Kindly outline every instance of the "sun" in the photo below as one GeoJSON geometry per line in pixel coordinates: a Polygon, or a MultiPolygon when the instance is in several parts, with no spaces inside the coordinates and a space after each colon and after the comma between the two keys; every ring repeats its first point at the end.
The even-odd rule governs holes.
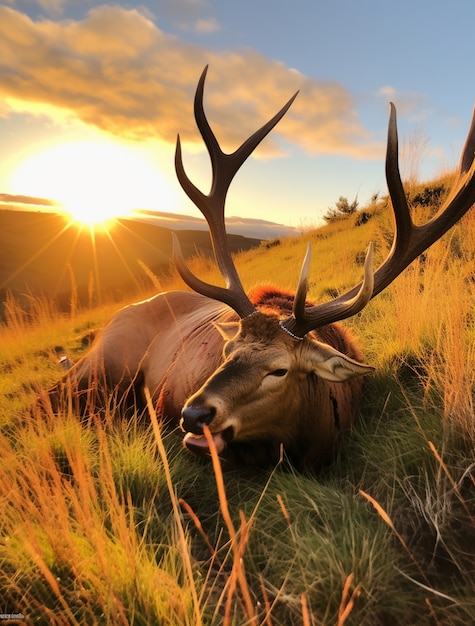
{"type": "Polygon", "coordinates": [[[58,144],[34,154],[24,161],[14,174],[12,184],[18,193],[55,200],[72,220],[80,224],[93,226],[105,223],[116,218],[130,216],[138,209],[173,211],[177,202],[173,186],[160,172],[153,160],[153,156],[146,150],[117,142],[101,140],[58,144]]]}

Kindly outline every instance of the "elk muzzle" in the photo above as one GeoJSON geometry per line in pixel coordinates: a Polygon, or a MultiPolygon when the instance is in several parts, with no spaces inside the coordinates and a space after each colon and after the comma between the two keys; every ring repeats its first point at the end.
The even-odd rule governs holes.
{"type": "Polygon", "coordinates": [[[190,405],[183,408],[181,413],[182,417],[180,423],[181,427],[185,432],[189,432],[198,435],[203,435],[203,425],[209,425],[216,413],[215,407],[205,406],[198,406],[190,405]]]}
{"type": "MultiPolygon", "coordinates": [[[[182,408],[182,416],[180,425],[185,434],[183,441],[184,446],[190,451],[196,454],[200,455],[209,453],[209,443],[203,433],[203,427],[210,425],[216,414],[216,408],[208,405],[201,406],[189,405],[182,408]]],[[[218,454],[222,452],[227,442],[233,438],[233,430],[231,426],[222,431],[211,433],[218,454]]]]}

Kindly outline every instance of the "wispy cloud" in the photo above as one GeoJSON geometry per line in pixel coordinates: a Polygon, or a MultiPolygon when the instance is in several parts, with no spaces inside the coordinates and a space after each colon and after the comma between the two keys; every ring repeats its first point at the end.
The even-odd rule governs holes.
{"type": "MultiPolygon", "coordinates": [[[[253,238],[268,239],[272,238],[293,236],[302,234],[302,230],[275,222],[259,219],[230,216],[226,218],[226,227],[228,233],[253,238]]],[[[203,218],[168,212],[137,210],[132,217],[132,218],[162,226],[175,230],[208,230],[209,228],[206,222],[203,218]]]]}
{"type": "Polygon", "coordinates": [[[55,207],[60,206],[58,202],[48,199],[29,196],[13,194],[0,193],[0,204],[18,205],[39,206],[51,207],[55,207]]]}
{"type": "Polygon", "coordinates": [[[387,85],[380,88],[377,93],[378,97],[386,102],[391,101],[395,103],[399,113],[403,114],[409,118],[412,122],[417,121],[421,121],[431,113],[428,104],[426,96],[420,93],[414,92],[402,91],[398,90],[392,86],[387,85]]]}
{"type": "Polygon", "coordinates": [[[159,0],[160,10],[170,19],[176,24],[183,28],[187,29],[195,27],[196,23],[206,14],[211,15],[212,11],[207,0],[159,0]]]}
{"type": "Polygon", "coordinates": [[[217,31],[221,29],[219,22],[213,17],[206,19],[199,19],[196,23],[196,31],[200,33],[208,33],[217,31]]]}
{"type": "Polygon", "coordinates": [[[52,15],[58,15],[62,14],[65,5],[68,0],[37,0],[37,4],[45,11],[52,15]]]}
{"type": "MultiPolygon", "coordinates": [[[[373,141],[357,118],[351,93],[337,82],[314,80],[252,49],[220,51],[187,44],[160,29],[148,14],[105,4],[90,11],[85,19],[79,21],[43,19],[35,21],[13,8],[0,7],[0,98],[4,99],[2,115],[10,110],[73,117],[115,135],[136,139],[157,138],[174,143],[178,131],[187,142],[202,142],[194,125],[191,102],[198,76],[206,64],[210,65],[206,94],[206,109],[219,138],[225,147],[232,149],[257,127],[272,116],[296,90],[301,89],[299,97],[271,139],[267,139],[260,151],[260,156],[275,156],[285,151],[287,141],[311,153],[338,153],[363,158],[380,155],[381,145],[373,141]]],[[[194,4],[202,0],[182,0],[194,4]]]]}

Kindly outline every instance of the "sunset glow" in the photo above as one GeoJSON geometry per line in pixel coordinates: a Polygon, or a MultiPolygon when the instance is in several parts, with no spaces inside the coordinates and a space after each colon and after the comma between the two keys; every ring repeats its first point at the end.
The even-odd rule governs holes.
{"type": "Polygon", "coordinates": [[[76,221],[89,225],[101,223],[114,218],[130,216],[134,210],[141,209],[166,211],[174,209],[176,202],[172,186],[155,167],[150,156],[136,148],[110,141],[88,141],[55,145],[30,156],[20,165],[14,174],[12,182],[14,188],[32,196],[52,199],[59,203],[60,207],[76,221]]]}
{"type": "MultiPolygon", "coordinates": [[[[376,193],[385,194],[384,158],[389,100],[396,103],[401,140],[416,127],[430,141],[421,166],[421,178],[429,180],[434,172],[455,168],[473,106],[474,90],[461,59],[471,59],[475,3],[464,2],[461,12],[445,2],[434,12],[427,1],[418,3],[402,0],[388,22],[386,3],[374,3],[365,11],[356,2],[326,3],[305,2],[298,11],[292,3],[278,2],[279,19],[269,21],[268,3],[226,3],[209,0],[123,2],[44,0],[0,0],[0,194],[36,195],[55,200],[57,187],[51,184],[46,194],[31,190],[30,179],[41,177],[34,171],[20,179],[28,186],[11,185],[12,172],[34,149],[98,138],[129,151],[131,144],[150,156],[150,163],[157,163],[181,200],[171,209],[166,198],[128,196],[130,187],[112,197],[113,187],[124,185],[122,173],[109,178],[94,165],[89,176],[87,159],[82,171],[62,171],[55,178],[65,207],[92,220],[107,207],[107,214],[126,211],[131,207],[196,214],[176,185],[173,173],[173,152],[178,132],[185,148],[186,168],[201,188],[207,189],[207,171],[198,158],[207,156],[193,118],[192,101],[198,78],[206,64],[210,69],[204,96],[206,115],[224,151],[232,151],[261,124],[268,120],[297,90],[299,95],[286,117],[260,145],[253,160],[233,184],[226,209],[228,215],[272,221],[294,229],[322,223],[322,217],[340,196],[365,202],[376,193]],[[401,31],[406,33],[404,46],[387,47],[388,41],[399,41],[401,31]],[[89,178],[99,180],[94,189],[83,189],[89,178]],[[454,68],[447,76],[441,83],[440,68],[454,68]],[[440,46],[440,33],[449,38],[446,45],[440,46]],[[420,33],[424,33],[423,54],[420,43],[420,33]]],[[[154,183],[147,179],[146,191],[155,195],[154,183]]]]}

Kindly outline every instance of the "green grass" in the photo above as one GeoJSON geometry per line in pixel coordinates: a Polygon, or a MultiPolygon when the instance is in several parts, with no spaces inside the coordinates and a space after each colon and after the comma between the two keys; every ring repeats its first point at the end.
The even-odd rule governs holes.
{"type": "MultiPolygon", "coordinates": [[[[391,624],[464,625],[475,621],[475,551],[474,302],[475,221],[469,216],[348,324],[359,338],[367,361],[377,366],[377,373],[366,380],[359,422],[344,444],[337,460],[317,477],[298,475],[283,461],[271,474],[226,473],[183,452],[178,436],[134,416],[127,419],[111,414],[82,428],[73,415],[42,415],[28,411],[37,389],[49,386],[61,373],[56,362],[59,353],[65,352],[75,359],[88,348],[82,337],[105,322],[113,307],[60,315],[51,304],[38,299],[28,316],[13,302],[0,339],[1,396],[0,427],[0,612],[23,612],[27,623],[76,624],[230,624],[375,626],[391,624]]],[[[293,289],[308,240],[314,248],[311,294],[317,301],[350,287],[362,277],[361,252],[374,239],[379,261],[387,248],[387,215],[380,205],[366,224],[357,228],[345,221],[236,257],[246,289],[265,277],[293,289]]],[[[204,280],[219,281],[211,263],[196,258],[195,270],[204,280]]],[[[180,287],[173,276],[166,288],[180,287]]]]}

